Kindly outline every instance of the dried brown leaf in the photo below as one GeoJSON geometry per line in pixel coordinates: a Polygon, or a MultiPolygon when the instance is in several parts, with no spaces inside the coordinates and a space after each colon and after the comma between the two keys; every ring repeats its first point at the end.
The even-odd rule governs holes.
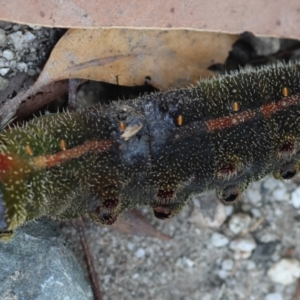
{"type": "Polygon", "coordinates": [[[156,87],[163,90],[182,87],[191,84],[195,84],[200,78],[212,74],[206,70],[211,64],[224,62],[233,44],[237,39],[236,35],[219,34],[208,32],[200,32],[188,30],[144,30],[112,28],[92,30],[78,29],[69,30],[56,45],[38,81],[43,84],[67,78],[83,78],[130,86],[143,84],[147,76],[151,78],[151,83],[156,87]]]}
{"type": "Polygon", "coordinates": [[[0,1],[0,19],[10,21],[28,24],[34,24],[53,27],[74,27],[89,28],[119,26],[117,27],[150,28],[180,28],[233,33],[240,33],[248,30],[257,35],[272,36],[300,39],[300,33],[299,29],[300,21],[299,15],[300,7],[299,0],[280,1],[268,0],[228,0],[224,1],[212,0],[181,0],[147,1],[118,0],[102,1],[93,1],[71,0],[67,1],[43,0],[27,1],[24,6],[24,0],[0,1]]]}

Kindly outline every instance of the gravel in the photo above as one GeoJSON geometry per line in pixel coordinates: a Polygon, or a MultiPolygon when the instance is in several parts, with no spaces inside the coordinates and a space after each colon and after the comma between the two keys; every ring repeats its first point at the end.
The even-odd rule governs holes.
{"type": "Polygon", "coordinates": [[[289,285],[295,282],[300,276],[300,263],[298,260],[294,259],[290,259],[284,258],[275,263],[268,271],[268,275],[273,282],[278,283],[284,285],[289,285]]]}

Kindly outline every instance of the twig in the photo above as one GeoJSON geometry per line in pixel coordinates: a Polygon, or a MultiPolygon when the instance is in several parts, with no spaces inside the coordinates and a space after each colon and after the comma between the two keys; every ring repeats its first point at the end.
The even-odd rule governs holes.
{"type": "Polygon", "coordinates": [[[300,278],[299,278],[297,283],[297,287],[293,297],[293,300],[299,300],[300,298],[300,278]]]}
{"type": "Polygon", "coordinates": [[[99,283],[98,276],[95,270],[93,260],[92,254],[91,254],[89,246],[87,242],[84,230],[84,226],[83,223],[82,218],[79,218],[73,222],[74,225],[79,235],[81,244],[85,254],[85,258],[88,272],[91,284],[94,297],[95,300],[103,300],[102,295],[100,289],[99,283]]]}

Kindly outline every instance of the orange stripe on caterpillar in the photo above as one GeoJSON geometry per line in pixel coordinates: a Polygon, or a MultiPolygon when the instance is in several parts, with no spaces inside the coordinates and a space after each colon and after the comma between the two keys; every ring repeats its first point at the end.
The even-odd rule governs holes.
{"type": "Polygon", "coordinates": [[[77,158],[89,152],[101,152],[106,151],[114,144],[114,140],[104,140],[100,141],[92,140],[93,141],[88,141],[81,145],[71,148],[73,149],[63,150],[62,151],[52,155],[39,156],[32,159],[31,163],[35,166],[41,169],[54,167],[55,166],[68,161],[72,159],[77,158]]]}
{"type": "Polygon", "coordinates": [[[224,117],[211,120],[206,122],[209,131],[212,132],[217,130],[221,130],[225,128],[227,128],[238,125],[251,120],[255,117],[256,113],[255,111],[251,110],[247,110],[240,113],[229,116],[224,117]]]}
{"type": "Polygon", "coordinates": [[[291,106],[296,105],[300,105],[300,95],[295,95],[293,96],[287,97],[277,102],[273,102],[266,104],[262,105],[261,108],[255,109],[253,110],[249,109],[239,113],[236,113],[232,115],[214,119],[210,120],[206,122],[209,132],[214,132],[214,131],[232,127],[237,126],[245,122],[250,121],[260,114],[262,113],[264,117],[269,117],[278,112],[286,109],[291,106]]]}
{"type": "Polygon", "coordinates": [[[286,109],[291,106],[300,104],[300,95],[293,95],[295,96],[286,97],[282,100],[275,103],[274,102],[267,104],[263,105],[261,109],[262,112],[265,117],[268,117],[278,112],[286,109]]]}

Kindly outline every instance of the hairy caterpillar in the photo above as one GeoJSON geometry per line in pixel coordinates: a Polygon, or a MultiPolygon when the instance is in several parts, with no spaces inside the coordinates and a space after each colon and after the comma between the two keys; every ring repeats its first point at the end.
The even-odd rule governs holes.
{"type": "Polygon", "coordinates": [[[92,219],[102,224],[112,224],[123,210],[141,205],[153,206],[155,216],[162,219],[170,217],[179,212],[191,195],[216,188],[219,199],[227,204],[233,204],[249,183],[272,172],[279,179],[291,179],[299,170],[300,130],[299,126],[300,112],[300,63],[286,65],[280,64],[254,71],[245,71],[198,83],[196,87],[146,95],[134,100],[113,103],[107,106],[99,106],[72,113],[49,115],[33,120],[25,126],[7,129],[0,136],[0,229],[2,238],[8,238],[15,228],[27,221],[45,215],[60,218],[73,218],[88,213],[92,219]]]}

